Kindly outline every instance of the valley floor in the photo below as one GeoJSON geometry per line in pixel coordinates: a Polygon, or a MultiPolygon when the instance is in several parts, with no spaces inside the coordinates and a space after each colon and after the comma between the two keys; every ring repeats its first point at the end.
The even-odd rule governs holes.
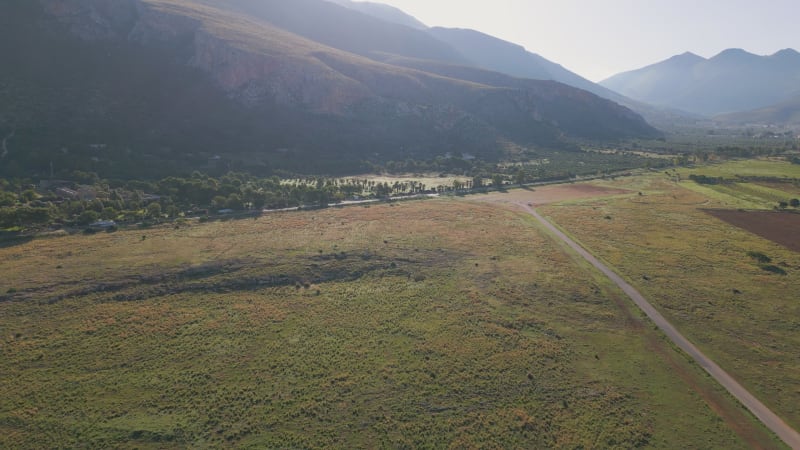
{"type": "MultiPolygon", "coordinates": [[[[504,199],[477,196],[266,215],[259,218],[36,240],[0,249],[0,346],[0,446],[14,448],[65,446],[162,447],[321,447],[714,448],[782,448],[780,442],[651,326],[614,285],[550,237],[531,216],[504,199]]],[[[664,301],[662,283],[673,268],[665,261],[641,262],[655,254],[634,250],[641,237],[629,221],[646,219],[629,215],[645,201],[664,206],[667,219],[678,213],[667,205],[693,205],[699,196],[651,176],[596,183],[590,188],[546,187],[507,195],[543,195],[560,189],[583,194],[551,197],[543,211],[640,288],[703,349],[791,423],[796,424],[792,388],[797,372],[791,328],[771,327],[778,313],[791,323],[794,268],[784,277],[749,268],[735,284],[744,295],[707,295],[691,309],[664,301]],[[733,312],[742,313],[752,328],[729,337],[727,328],[738,321],[733,312]],[[755,345],[730,355],[731,345],[745,337],[755,345]],[[642,271],[661,289],[638,282],[642,271]],[[764,293],[756,289],[757,283],[770,285],[764,293]],[[768,344],[759,333],[772,331],[768,344]],[[613,227],[625,220],[625,233],[613,227]]],[[[736,233],[737,243],[724,248],[722,264],[740,257],[730,246],[764,251],[796,267],[797,255],[715,221],[718,232],[736,233]]],[[[700,245],[674,248],[691,264],[700,245]]],[[[732,284],[726,274],[706,273],[707,283],[732,284]]],[[[684,241],[696,229],[676,231],[684,241]]],[[[731,267],[750,267],[746,256],[731,267]]],[[[647,227],[666,226],[660,216],[647,227]]]]}

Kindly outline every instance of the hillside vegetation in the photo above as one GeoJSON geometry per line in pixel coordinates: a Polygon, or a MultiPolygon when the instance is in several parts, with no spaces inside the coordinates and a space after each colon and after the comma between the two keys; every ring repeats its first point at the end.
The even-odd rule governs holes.
{"type": "Polygon", "coordinates": [[[433,158],[438,155],[468,153],[490,161],[503,157],[506,142],[545,150],[573,148],[565,138],[610,139],[659,135],[636,114],[591,94],[559,84],[533,81],[513,86],[489,84],[383,63],[387,56],[436,59],[453,64],[460,62],[447,45],[434,46],[429,35],[403,26],[387,24],[363,14],[320,0],[297,2],[207,2],[199,0],[122,0],[112,4],[98,0],[42,0],[34,2],[4,2],[0,7],[0,42],[6,68],[0,75],[0,135],[13,133],[0,169],[2,175],[48,175],[51,163],[56,174],[77,170],[94,171],[106,176],[155,177],[206,169],[212,157],[224,160],[229,168],[267,174],[276,168],[308,173],[359,173],[366,162],[433,158]],[[355,43],[371,46],[356,49],[355,43]]]}
{"type": "Polygon", "coordinates": [[[620,294],[561,249],[520,212],[457,200],[435,200],[402,204],[268,215],[262,218],[37,240],[0,249],[0,343],[0,447],[17,448],[64,446],[352,448],[356,447],[683,448],[697,445],[719,448],[773,447],[775,442],[713,387],[697,368],[687,364],[627,307],[620,294]],[[722,420],[704,401],[740,415],[722,420]]]}

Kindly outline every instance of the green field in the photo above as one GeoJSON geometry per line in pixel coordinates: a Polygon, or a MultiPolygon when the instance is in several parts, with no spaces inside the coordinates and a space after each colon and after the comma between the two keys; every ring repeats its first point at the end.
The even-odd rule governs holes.
{"type": "MultiPolygon", "coordinates": [[[[648,177],[622,179],[607,184],[616,188],[628,188],[634,192],[631,196],[571,202],[567,205],[552,205],[542,209],[545,214],[618,272],[623,275],[691,340],[795,428],[800,427],[800,355],[796,350],[800,345],[800,303],[800,254],[728,224],[705,213],[702,209],[734,207],[727,198],[721,198],[717,189],[705,196],[707,186],[685,190],[687,182],[678,184],[665,175],[652,175],[648,177]],[[764,270],[762,265],[748,253],[766,255],[787,274],[782,276],[764,270]]],[[[746,161],[696,170],[706,174],[737,173],[745,176],[746,161]]],[[[789,165],[759,161],[752,163],[761,175],[780,176],[789,165]]],[[[782,187],[775,185],[766,191],[752,185],[752,192],[772,192],[782,187]]],[[[739,189],[729,196],[741,200],[743,191],[739,189]]],[[[794,185],[783,185],[787,196],[792,194],[794,185]]]]}
{"type": "Polygon", "coordinates": [[[0,344],[0,448],[97,447],[148,448],[188,447],[299,448],[451,447],[456,448],[780,448],[779,444],[692,364],[668,345],[628,304],[621,293],[538,228],[535,221],[521,212],[493,205],[446,199],[410,203],[270,215],[254,219],[43,239],[0,249],[0,344]]]}
{"type": "Polygon", "coordinates": [[[800,197],[800,165],[794,164],[781,160],[759,159],[755,160],[741,160],[677,170],[673,172],[681,181],[681,186],[694,191],[716,202],[716,206],[735,209],[770,210],[782,203],[800,197]],[[700,175],[725,180],[725,183],[710,185],[696,183],[688,179],[692,175],[700,175]]]}
{"type": "Polygon", "coordinates": [[[691,174],[702,174],[708,176],[728,178],[736,178],[740,176],[749,177],[762,177],[791,178],[800,179],[800,165],[790,163],[780,159],[748,159],[744,160],[727,161],[722,163],[704,165],[689,169],[680,169],[679,172],[687,176],[691,174]]]}

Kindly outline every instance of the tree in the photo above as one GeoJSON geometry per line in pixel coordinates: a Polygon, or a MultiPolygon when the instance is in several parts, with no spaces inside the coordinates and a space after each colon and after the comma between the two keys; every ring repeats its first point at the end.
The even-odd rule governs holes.
{"type": "Polygon", "coordinates": [[[76,222],[80,225],[87,225],[97,221],[99,219],[99,215],[96,211],[90,210],[86,210],[79,215],[76,222]]]}
{"type": "Polygon", "coordinates": [[[378,183],[375,187],[375,195],[378,197],[385,197],[389,195],[391,191],[391,189],[388,183],[378,183]]]}
{"type": "Polygon", "coordinates": [[[4,192],[0,191],[0,207],[8,206],[12,206],[16,204],[17,200],[16,196],[12,193],[8,192],[4,192]]]}
{"type": "Polygon", "coordinates": [[[240,210],[244,209],[244,204],[240,195],[233,193],[228,196],[226,200],[225,205],[228,209],[236,210],[240,210]]]}
{"type": "Polygon", "coordinates": [[[147,216],[151,218],[157,218],[161,216],[162,210],[161,205],[157,202],[153,202],[148,205],[146,209],[147,211],[147,216]]]}
{"type": "Polygon", "coordinates": [[[180,210],[177,206],[173,205],[170,205],[166,207],[166,213],[170,218],[174,218],[179,216],[180,212],[180,210]]]}
{"type": "Polygon", "coordinates": [[[88,208],[94,211],[100,213],[104,210],[105,206],[103,202],[98,198],[96,198],[91,201],[88,208]]]}
{"type": "Polygon", "coordinates": [[[494,174],[492,177],[492,183],[493,187],[500,188],[502,188],[504,180],[503,176],[499,174],[494,174]]]}
{"type": "Polygon", "coordinates": [[[213,207],[219,209],[225,208],[226,203],[227,201],[226,197],[219,195],[213,197],[212,202],[213,207]]]}
{"type": "Polygon", "coordinates": [[[24,191],[20,194],[20,198],[25,202],[30,202],[34,200],[38,197],[37,193],[33,190],[29,189],[24,191]]]}
{"type": "Polygon", "coordinates": [[[49,208],[32,208],[27,206],[18,208],[3,208],[0,211],[0,227],[22,226],[41,225],[49,223],[52,218],[49,208]]]}
{"type": "Polygon", "coordinates": [[[118,214],[116,210],[112,207],[107,207],[103,209],[104,210],[100,213],[100,217],[105,220],[109,220],[114,219],[117,215],[118,214]]]}
{"type": "Polygon", "coordinates": [[[527,181],[527,173],[521,168],[520,167],[515,174],[515,183],[521,185],[525,184],[527,181]]]}

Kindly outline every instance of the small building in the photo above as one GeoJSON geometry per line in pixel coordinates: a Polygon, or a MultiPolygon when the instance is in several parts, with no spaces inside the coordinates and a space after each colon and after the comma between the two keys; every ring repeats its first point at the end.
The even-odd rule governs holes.
{"type": "Polygon", "coordinates": [[[76,190],[78,196],[81,200],[88,201],[94,200],[98,196],[95,188],[91,186],[87,185],[79,185],[76,190]]]}
{"type": "Polygon", "coordinates": [[[159,201],[161,198],[161,196],[152,194],[144,194],[141,196],[141,200],[145,202],[150,202],[159,201]]]}
{"type": "Polygon", "coordinates": [[[62,198],[67,199],[76,199],[79,197],[79,193],[75,190],[64,187],[59,187],[55,189],[55,194],[62,198]]]}
{"type": "Polygon", "coordinates": [[[52,190],[56,189],[60,187],[68,187],[73,185],[74,183],[70,181],[64,180],[40,180],[38,188],[43,191],[48,190],[52,190]]]}
{"type": "Polygon", "coordinates": [[[104,220],[106,221],[101,221],[95,222],[89,225],[90,228],[94,230],[108,230],[116,227],[117,225],[115,221],[111,220],[104,220]]]}

